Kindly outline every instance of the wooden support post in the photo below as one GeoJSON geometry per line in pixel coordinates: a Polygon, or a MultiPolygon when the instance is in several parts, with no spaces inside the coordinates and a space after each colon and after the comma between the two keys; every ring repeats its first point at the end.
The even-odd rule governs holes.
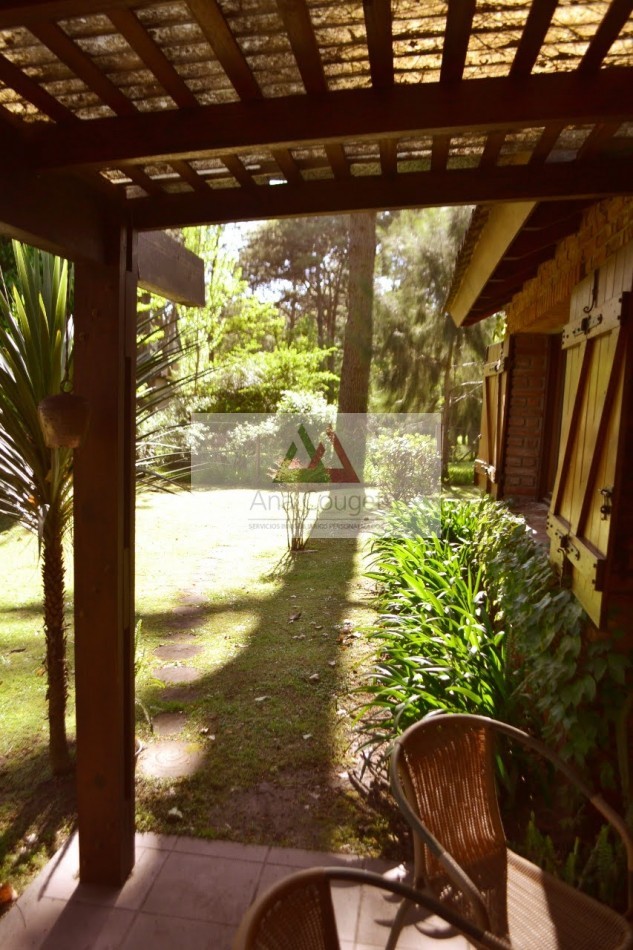
{"type": "Polygon", "coordinates": [[[75,453],[74,474],[75,617],[78,825],[81,882],[121,885],[134,866],[134,444],[135,395],[136,235],[123,227],[116,227],[107,242],[107,265],[83,263],[76,266],[75,295],[75,391],[89,400],[90,418],[86,439],[75,453]]]}

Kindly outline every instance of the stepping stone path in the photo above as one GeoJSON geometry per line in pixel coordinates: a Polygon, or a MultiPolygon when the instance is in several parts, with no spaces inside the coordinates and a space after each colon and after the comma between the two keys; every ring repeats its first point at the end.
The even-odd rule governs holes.
{"type": "Polygon", "coordinates": [[[141,764],[143,773],[147,776],[170,779],[186,777],[194,774],[202,763],[205,753],[199,744],[185,742],[174,740],[166,740],[154,743],[141,754],[141,764]]]}
{"type": "Polygon", "coordinates": [[[167,684],[177,684],[192,683],[199,679],[204,675],[202,671],[196,668],[188,666],[166,666],[154,671],[154,676],[158,679],[167,684]]]}
{"type": "Polygon", "coordinates": [[[154,654],[158,659],[171,661],[189,659],[194,657],[202,652],[202,647],[198,644],[187,642],[172,643],[164,644],[154,650],[154,654]]]}
{"type": "MultiPolygon", "coordinates": [[[[154,676],[172,688],[164,690],[161,696],[162,700],[186,703],[199,698],[201,692],[185,684],[191,684],[203,677],[204,671],[191,666],[181,665],[181,661],[191,659],[202,652],[202,646],[195,642],[196,635],[192,629],[184,629],[195,625],[204,617],[206,606],[199,593],[192,590],[183,595],[184,603],[173,610],[174,630],[170,633],[168,642],[162,644],[153,651],[156,660],[165,661],[165,665],[153,671],[154,676]]],[[[186,726],[186,712],[162,712],[153,717],[152,726],[156,740],[150,742],[139,757],[138,767],[144,775],[156,778],[172,779],[186,777],[195,773],[202,763],[205,752],[199,743],[186,742],[172,737],[180,735],[186,726]]]]}

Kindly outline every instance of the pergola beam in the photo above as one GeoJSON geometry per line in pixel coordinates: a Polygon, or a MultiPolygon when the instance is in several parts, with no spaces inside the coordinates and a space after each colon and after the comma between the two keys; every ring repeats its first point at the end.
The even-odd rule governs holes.
{"type": "Polygon", "coordinates": [[[149,232],[138,235],[137,269],[139,286],[151,292],[175,302],[190,306],[202,307],[205,303],[205,286],[204,261],[173,238],[162,232],[149,232]]]}
{"type": "Polygon", "coordinates": [[[130,203],[132,219],[136,227],[149,230],[200,224],[285,217],[299,215],[348,213],[354,211],[522,201],[534,202],[569,198],[598,199],[616,194],[633,195],[633,179],[628,161],[613,161],[609,163],[596,162],[553,164],[544,167],[518,166],[402,174],[386,180],[379,176],[353,176],[347,179],[261,187],[254,189],[210,189],[207,199],[199,194],[182,194],[149,199],[138,199],[130,203]]]}
{"type": "Polygon", "coordinates": [[[35,175],[17,167],[0,168],[0,180],[11,183],[0,188],[0,233],[64,257],[79,261],[102,262],[105,258],[103,227],[106,214],[106,201],[102,193],[92,188],[80,179],[56,175],[35,175]]]}
{"type": "Polygon", "coordinates": [[[74,16],[87,16],[93,14],[106,12],[111,9],[137,8],[152,5],[156,0],[0,0],[0,29],[16,27],[39,19],[58,20],[74,16]]]}
{"type": "Polygon", "coordinates": [[[633,117],[633,68],[604,70],[586,79],[567,74],[540,74],[516,81],[496,77],[463,81],[458,84],[427,83],[414,86],[398,85],[384,92],[367,89],[338,91],[323,95],[285,97],[247,102],[234,102],[202,107],[197,110],[175,110],[93,120],[89,123],[61,123],[33,131],[30,143],[35,168],[93,167],[98,168],[117,166],[121,163],[168,161],[172,158],[199,158],[265,148],[280,149],[356,140],[506,130],[560,123],[564,125],[630,121],[633,117]]]}
{"type": "Polygon", "coordinates": [[[455,324],[460,327],[469,315],[470,311],[503,255],[515,239],[533,211],[535,206],[532,201],[513,204],[503,204],[492,210],[474,249],[470,262],[457,291],[448,302],[448,310],[455,324]]]}

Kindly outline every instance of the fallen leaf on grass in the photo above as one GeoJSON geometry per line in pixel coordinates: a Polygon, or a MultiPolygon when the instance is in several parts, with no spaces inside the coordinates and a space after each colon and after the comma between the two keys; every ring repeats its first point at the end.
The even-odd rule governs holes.
{"type": "Polygon", "coordinates": [[[314,673],[309,676],[309,682],[313,683],[317,683],[320,682],[320,677],[319,673],[314,673]]]}
{"type": "Polygon", "coordinates": [[[271,697],[267,695],[262,695],[264,696],[256,697],[254,701],[257,703],[262,703],[267,700],[271,698],[271,697]]]}
{"type": "Polygon", "coordinates": [[[308,733],[303,735],[303,739],[306,741],[312,738],[312,734],[308,733]]]}
{"type": "Polygon", "coordinates": [[[2,906],[13,902],[17,899],[18,895],[15,889],[9,884],[3,882],[0,886],[0,906],[2,906]]]}
{"type": "Polygon", "coordinates": [[[289,624],[294,622],[300,618],[302,614],[302,610],[295,612],[289,616],[288,620],[289,624]]]}
{"type": "Polygon", "coordinates": [[[168,811],[167,815],[170,820],[177,821],[183,819],[183,813],[177,807],[173,807],[168,811]]]}

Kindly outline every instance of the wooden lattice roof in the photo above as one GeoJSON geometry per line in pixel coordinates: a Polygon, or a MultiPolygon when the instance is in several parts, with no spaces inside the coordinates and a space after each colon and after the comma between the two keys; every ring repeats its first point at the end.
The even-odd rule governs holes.
{"type": "Polygon", "coordinates": [[[0,157],[5,175],[15,168],[95,187],[129,211],[131,221],[140,229],[291,214],[453,203],[598,197],[632,191],[633,108],[633,0],[363,0],[181,0],[166,2],[142,0],[0,0],[0,157]]]}

